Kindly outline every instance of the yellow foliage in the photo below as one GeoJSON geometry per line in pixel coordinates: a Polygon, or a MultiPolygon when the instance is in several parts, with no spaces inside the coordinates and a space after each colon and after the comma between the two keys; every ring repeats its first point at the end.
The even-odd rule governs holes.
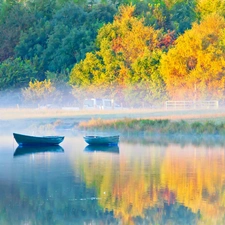
{"type": "Polygon", "coordinates": [[[204,17],[212,13],[216,13],[221,15],[224,16],[225,16],[225,1],[223,0],[198,0],[197,3],[196,7],[196,11],[199,12],[202,17],[204,17]]]}
{"type": "Polygon", "coordinates": [[[46,80],[42,81],[35,80],[34,82],[30,81],[29,83],[29,87],[28,88],[24,88],[22,91],[23,97],[24,95],[25,100],[30,101],[43,100],[50,96],[55,91],[55,87],[53,87],[51,82],[50,80],[46,80]]]}
{"type": "Polygon", "coordinates": [[[223,99],[223,93],[225,89],[223,78],[225,62],[225,55],[224,46],[221,45],[224,35],[223,35],[225,27],[225,19],[216,14],[212,14],[206,17],[200,24],[194,24],[192,29],[187,31],[176,40],[175,47],[169,50],[169,52],[162,57],[161,66],[161,72],[164,78],[170,97],[175,100],[182,99],[194,100],[203,99],[223,99]]]}
{"type": "Polygon", "coordinates": [[[119,15],[114,18],[117,19],[131,19],[129,18],[133,17],[134,12],[135,10],[135,6],[133,5],[126,6],[122,5],[119,9],[119,15]]]}
{"type": "MultiPolygon", "coordinates": [[[[133,15],[136,6],[130,5],[127,6],[122,6],[119,8],[119,12],[117,16],[115,16],[114,21],[103,26],[98,32],[97,43],[99,50],[92,53],[87,53],[86,58],[74,66],[70,75],[70,84],[72,84],[74,89],[73,94],[81,99],[86,95],[87,97],[91,95],[95,97],[113,98],[122,102],[125,98],[125,91],[127,87],[131,86],[131,76],[135,76],[133,70],[133,64],[139,60],[140,61],[148,60],[147,57],[151,58],[152,52],[159,48],[159,36],[161,31],[157,31],[150,27],[144,25],[143,19],[138,18],[133,15]],[[80,90],[85,90],[85,94],[82,95],[80,90]]],[[[145,85],[144,89],[150,89],[149,85],[145,85]]],[[[162,88],[158,88],[155,92],[160,92],[162,88]]],[[[143,69],[148,70],[146,66],[142,65],[143,69]]],[[[149,76],[153,73],[147,72],[145,73],[149,76]]],[[[158,70],[158,66],[153,68],[158,70]]]]}
{"type": "Polygon", "coordinates": [[[122,6],[120,11],[121,15],[115,18],[113,25],[114,29],[116,29],[118,33],[116,38],[113,40],[112,45],[113,50],[117,53],[119,52],[123,53],[125,60],[129,63],[133,62],[138,58],[136,57],[141,57],[144,53],[146,49],[152,50],[156,48],[158,44],[157,38],[159,34],[159,32],[155,30],[151,27],[144,26],[143,20],[132,16],[134,10],[134,6],[122,6]]]}

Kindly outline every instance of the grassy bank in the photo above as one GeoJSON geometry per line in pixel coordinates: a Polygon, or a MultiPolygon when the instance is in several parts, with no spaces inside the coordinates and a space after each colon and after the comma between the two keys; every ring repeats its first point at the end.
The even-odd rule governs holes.
{"type": "Polygon", "coordinates": [[[81,122],[79,125],[80,128],[86,130],[110,131],[115,130],[122,133],[130,133],[143,132],[147,134],[183,134],[194,135],[192,134],[200,135],[204,134],[223,135],[225,134],[225,122],[217,123],[213,121],[208,120],[210,121],[194,122],[181,120],[179,121],[174,121],[166,119],[159,120],[143,119],[131,119],[115,120],[111,120],[93,119],[86,122],[81,122]]]}

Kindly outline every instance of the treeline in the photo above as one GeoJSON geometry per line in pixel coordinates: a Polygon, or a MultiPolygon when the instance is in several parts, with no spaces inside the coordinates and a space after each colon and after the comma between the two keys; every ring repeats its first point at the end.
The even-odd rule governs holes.
{"type": "Polygon", "coordinates": [[[113,98],[124,105],[133,106],[147,106],[161,103],[167,99],[180,100],[204,100],[217,99],[224,102],[225,80],[224,72],[225,64],[225,2],[221,0],[145,0],[102,1],[56,0],[26,0],[22,1],[14,0],[0,0],[0,91],[21,89],[20,100],[30,102],[49,102],[48,97],[57,102],[73,101],[73,104],[82,105],[83,100],[88,97],[113,98]],[[72,95],[68,99],[68,93],[72,95]]]}
{"type": "Polygon", "coordinates": [[[47,98],[52,91],[46,84],[45,80],[50,80],[52,86],[60,86],[60,91],[68,92],[67,84],[70,72],[74,65],[85,57],[86,52],[92,51],[96,48],[94,44],[98,29],[106,23],[111,22],[116,11],[116,6],[109,4],[99,4],[91,5],[84,1],[55,1],[57,0],[13,1],[1,1],[0,28],[0,91],[6,90],[19,89],[28,87],[30,81],[33,82],[37,79],[36,88],[32,93],[32,100],[29,96],[24,99],[30,102],[30,100],[39,101],[47,98]],[[37,89],[41,89],[41,94],[37,89]],[[66,91],[63,90],[67,87],[66,91]]]}

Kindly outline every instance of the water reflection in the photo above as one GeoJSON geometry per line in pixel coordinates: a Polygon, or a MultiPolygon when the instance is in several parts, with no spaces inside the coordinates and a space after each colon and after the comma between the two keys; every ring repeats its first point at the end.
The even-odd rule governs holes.
{"type": "Polygon", "coordinates": [[[19,156],[30,154],[44,153],[47,152],[53,152],[57,153],[57,152],[61,153],[65,151],[64,150],[61,146],[57,145],[58,146],[35,146],[37,147],[31,146],[18,146],[15,151],[13,155],[14,157],[19,156]]]}
{"type": "Polygon", "coordinates": [[[149,145],[151,144],[163,146],[167,146],[173,143],[173,144],[177,144],[181,146],[191,145],[196,146],[203,146],[208,147],[210,146],[215,148],[216,146],[225,147],[225,139],[223,136],[217,135],[183,135],[179,134],[173,135],[149,135],[141,134],[135,135],[129,134],[131,135],[122,136],[121,140],[124,142],[130,143],[134,144],[141,143],[144,145],[149,145]]]}
{"type": "Polygon", "coordinates": [[[102,145],[87,145],[84,149],[85,152],[104,152],[115,153],[119,154],[119,146],[117,145],[106,146],[102,145]]]}
{"type": "Polygon", "coordinates": [[[165,224],[167,220],[172,224],[225,224],[225,150],[222,148],[216,148],[200,146],[196,147],[190,144],[181,147],[172,143],[167,146],[154,145],[144,146],[140,144],[122,144],[120,146],[120,153],[118,159],[111,156],[107,158],[100,155],[90,155],[76,162],[81,169],[83,178],[86,184],[90,188],[95,188],[101,207],[109,211],[113,211],[115,217],[122,221],[122,224],[165,224]]]}
{"type": "Polygon", "coordinates": [[[62,145],[65,150],[65,154],[37,154],[37,157],[20,157],[16,160],[12,158],[14,147],[11,151],[8,147],[13,139],[10,137],[7,144],[3,145],[1,141],[0,154],[0,224],[8,225],[15,224],[39,224],[43,225],[52,224],[93,224],[128,225],[133,224],[137,225],[152,224],[162,225],[167,224],[173,225],[198,224],[225,224],[225,151],[224,147],[187,144],[183,145],[171,143],[164,145],[158,143],[144,144],[140,142],[121,141],[119,147],[113,151],[106,149],[100,149],[95,147],[88,149],[82,137],[68,137],[62,145]]]}

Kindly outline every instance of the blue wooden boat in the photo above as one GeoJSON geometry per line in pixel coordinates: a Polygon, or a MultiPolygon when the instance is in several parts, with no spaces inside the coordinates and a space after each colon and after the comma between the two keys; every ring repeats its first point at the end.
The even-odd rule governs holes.
{"type": "Polygon", "coordinates": [[[92,135],[94,136],[84,136],[84,140],[90,145],[117,145],[119,141],[119,135],[111,136],[98,136],[92,135]]]}
{"type": "Polygon", "coordinates": [[[20,146],[47,146],[58,145],[64,140],[64,136],[31,136],[22,134],[14,133],[13,134],[13,135],[16,141],[19,145],[20,146]]]}

